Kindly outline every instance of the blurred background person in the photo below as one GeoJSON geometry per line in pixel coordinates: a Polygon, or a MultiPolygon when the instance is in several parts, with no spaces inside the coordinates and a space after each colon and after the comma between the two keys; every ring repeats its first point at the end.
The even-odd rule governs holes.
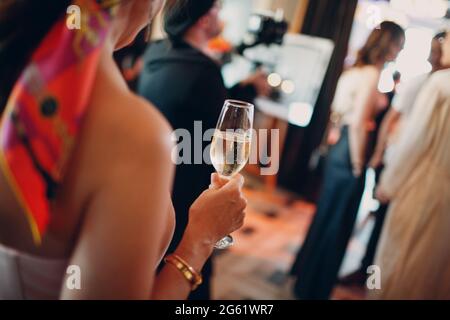
{"type": "MultiPolygon", "coordinates": [[[[382,119],[374,153],[369,164],[377,172],[377,180],[382,171],[384,166],[385,150],[390,150],[386,155],[387,159],[395,146],[395,140],[401,131],[401,129],[406,123],[412,111],[415,101],[420,90],[431,74],[446,67],[441,63],[442,49],[442,42],[445,36],[445,32],[440,32],[432,38],[429,60],[432,68],[431,72],[412,79],[401,85],[401,89],[396,94],[392,103],[392,107],[388,109],[386,116],[382,119]]],[[[340,284],[345,285],[364,285],[366,281],[368,267],[373,264],[377,245],[380,237],[386,213],[388,209],[388,203],[380,204],[379,209],[374,213],[375,221],[374,227],[368,242],[365,254],[361,262],[360,268],[351,274],[340,280],[340,284]]]]}
{"type": "MultiPolygon", "coordinates": [[[[224,101],[229,98],[251,101],[259,94],[268,95],[270,91],[266,75],[260,71],[228,90],[223,83],[220,64],[208,55],[210,51],[209,42],[221,33],[223,26],[219,16],[222,2],[214,0],[168,0],[164,12],[164,28],[169,38],[151,43],[144,57],[144,69],[139,80],[138,93],[155,104],[160,111],[166,116],[174,129],[187,129],[192,137],[191,142],[194,147],[194,122],[200,120],[203,131],[215,127],[224,101]]],[[[177,247],[187,225],[189,206],[208,185],[214,168],[206,163],[193,164],[195,148],[191,148],[192,163],[183,163],[177,166],[174,186],[172,195],[177,219],[175,235],[170,247],[169,253],[177,247]]],[[[203,270],[203,284],[192,294],[191,299],[210,299],[210,278],[212,274],[212,263],[209,259],[203,270]]],[[[202,143],[202,151],[211,142],[202,140],[196,143],[202,143]]],[[[203,159],[203,153],[199,156],[203,159]]]]}
{"type": "MultiPolygon", "coordinates": [[[[374,228],[373,228],[368,242],[366,248],[365,254],[361,260],[360,267],[355,271],[338,280],[339,285],[344,286],[354,286],[352,285],[363,286],[366,284],[367,273],[367,269],[373,262],[377,243],[386,211],[387,211],[387,204],[380,204],[376,210],[369,212],[369,214],[361,225],[361,226],[365,226],[365,222],[372,217],[375,219],[374,228]]],[[[396,95],[398,86],[400,82],[401,77],[400,73],[397,71],[392,74],[394,86],[391,91],[384,93],[379,92],[379,111],[375,119],[375,128],[373,134],[376,138],[379,136],[381,125],[386,116],[392,108],[392,102],[396,95]]],[[[380,167],[373,168],[375,176],[374,177],[376,184],[379,179],[382,169],[381,165],[380,167]]],[[[375,144],[378,144],[378,139],[374,139],[375,144]]]]}
{"type": "Polygon", "coordinates": [[[404,31],[401,27],[393,22],[385,21],[372,31],[365,44],[360,50],[355,65],[341,75],[332,107],[334,112],[340,115],[340,136],[338,142],[330,148],[327,160],[323,185],[316,212],[306,238],[292,268],[292,272],[297,278],[294,289],[296,296],[301,299],[328,299],[331,293],[353,229],[365,183],[365,169],[373,147],[375,123],[377,112],[379,93],[377,89],[381,71],[386,62],[395,60],[398,54],[403,47],[405,39],[404,31]]]}
{"type": "MultiPolygon", "coordinates": [[[[450,252],[447,247],[450,242],[450,90],[450,69],[435,72],[426,83],[416,100],[410,117],[400,135],[388,160],[376,193],[381,202],[390,202],[386,225],[383,229],[376,256],[375,263],[381,269],[381,289],[369,292],[369,297],[376,299],[450,299],[450,252]]],[[[450,66],[450,37],[446,36],[442,48],[441,64],[450,66]]]]}

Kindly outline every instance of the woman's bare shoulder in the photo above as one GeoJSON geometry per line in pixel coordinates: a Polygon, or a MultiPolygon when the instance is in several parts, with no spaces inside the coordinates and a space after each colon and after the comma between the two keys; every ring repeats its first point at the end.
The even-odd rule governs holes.
{"type": "Polygon", "coordinates": [[[91,124],[95,129],[97,138],[101,140],[102,144],[105,144],[112,148],[124,147],[128,148],[133,146],[138,147],[143,147],[149,144],[155,147],[171,147],[171,142],[170,138],[171,132],[171,128],[168,122],[156,108],[150,103],[129,91],[119,91],[119,90],[94,101],[90,116],[91,124]]]}
{"type": "Polygon", "coordinates": [[[171,154],[173,144],[171,137],[171,128],[166,120],[155,107],[143,99],[128,91],[113,90],[107,94],[100,92],[93,96],[92,103],[86,116],[77,156],[79,164],[77,171],[83,178],[84,185],[91,185],[95,190],[108,179],[112,172],[126,168],[138,168],[143,171],[156,170],[164,170],[171,174],[172,169],[171,154]]]}
{"type": "Polygon", "coordinates": [[[95,101],[92,112],[93,120],[101,127],[110,134],[115,136],[119,135],[130,142],[149,141],[157,141],[161,138],[165,138],[170,135],[171,128],[168,122],[156,108],[151,103],[129,91],[117,91],[111,93],[99,101],[95,101]]]}
{"type": "Polygon", "coordinates": [[[88,198],[99,189],[104,188],[105,184],[110,183],[113,173],[128,170],[136,170],[142,172],[142,176],[154,173],[158,170],[167,172],[168,176],[162,177],[169,180],[173,170],[171,159],[172,142],[170,125],[155,107],[148,102],[134,94],[128,89],[115,63],[106,52],[101,60],[91,95],[89,108],[85,116],[82,129],[77,146],[72,158],[73,162],[71,169],[75,188],[83,194],[79,197],[88,198]]]}
{"type": "Polygon", "coordinates": [[[132,93],[127,87],[120,73],[111,57],[107,55],[100,62],[99,69],[91,98],[91,107],[88,113],[87,130],[96,130],[95,136],[99,139],[98,143],[107,144],[113,149],[131,145],[144,144],[151,144],[164,145],[170,137],[171,128],[168,123],[155,107],[145,100],[132,93]]]}

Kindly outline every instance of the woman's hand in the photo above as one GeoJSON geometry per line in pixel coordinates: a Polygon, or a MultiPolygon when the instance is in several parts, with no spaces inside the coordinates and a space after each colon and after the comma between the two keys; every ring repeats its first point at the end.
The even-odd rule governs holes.
{"type": "MultiPolygon", "coordinates": [[[[244,181],[242,176],[238,175],[229,180],[221,179],[217,174],[213,174],[211,178],[211,183],[210,188],[202,193],[191,206],[189,214],[189,221],[182,240],[174,253],[183,259],[196,271],[201,272],[204,264],[212,253],[215,243],[228,234],[238,229],[243,225],[244,217],[244,210],[247,203],[242,194],[242,188],[244,181]]],[[[187,298],[188,291],[191,287],[189,282],[183,277],[181,273],[172,266],[169,265],[164,267],[158,276],[157,282],[153,289],[154,294],[152,298],[177,299],[185,293],[187,298]],[[163,284],[171,282],[170,286],[163,284]]]]}
{"type": "Polygon", "coordinates": [[[190,239],[198,241],[213,246],[218,241],[230,233],[240,228],[243,224],[245,215],[244,210],[246,208],[247,202],[242,193],[242,188],[244,183],[244,179],[241,175],[237,175],[229,180],[221,179],[215,172],[211,178],[211,184],[209,189],[203,192],[191,206],[189,214],[189,221],[186,233],[191,235],[190,239]]]}

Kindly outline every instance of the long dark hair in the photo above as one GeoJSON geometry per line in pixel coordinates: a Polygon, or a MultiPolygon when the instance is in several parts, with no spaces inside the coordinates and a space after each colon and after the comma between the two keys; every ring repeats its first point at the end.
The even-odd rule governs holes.
{"type": "Polygon", "coordinates": [[[404,39],[405,33],[402,27],[391,21],[384,21],[378,27],[373,30],[366,41],[365,45],[359,50],[355,64],[355,66],[373,65],[385,60],[393,43],[398,43],[404,39]]]}
{"type": "Polygon", "coordinates": [[[52,26],[66,11],[71,2],[70,0],[1,0],[0,5],[0,113],[2,113],[13,86],[19,77],[21,72],[31,57],[32,53],[52,26]]]}

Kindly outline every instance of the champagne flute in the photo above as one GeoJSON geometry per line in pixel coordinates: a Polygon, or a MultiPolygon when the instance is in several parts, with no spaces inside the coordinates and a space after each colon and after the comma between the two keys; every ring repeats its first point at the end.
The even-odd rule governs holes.
{"type": "MultiPolygon", "coordinates": [[[[216,171],[222,178],[229,179],[242,170],[249,158],[252,135],[254,108],[252,104],[246,102],[235,100],[226,100],[222,109],[211,144],[210,154],[212,163],[216,171]]],[[[225,249],[232,245],[234,241],[232,237],[228,235],[216,243],[215,248],[220,249],[225,249]]]]}

